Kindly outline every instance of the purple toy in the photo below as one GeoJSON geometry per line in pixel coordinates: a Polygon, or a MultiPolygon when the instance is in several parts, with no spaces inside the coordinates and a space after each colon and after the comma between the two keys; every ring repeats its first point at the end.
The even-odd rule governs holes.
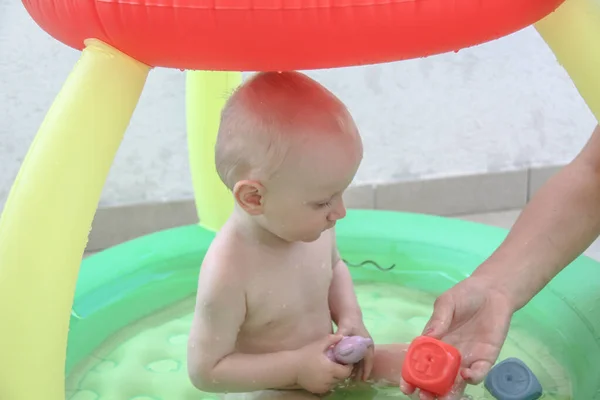
{"type": "Polygon", "coordinates": [[[373,345],[373,340],[370,338],[366,338],[358,336],[346,336],[334,346],[327,351],[327,355],[331,360],[345,365],[357,363],[363,359],[368,348],[373,345]]]}

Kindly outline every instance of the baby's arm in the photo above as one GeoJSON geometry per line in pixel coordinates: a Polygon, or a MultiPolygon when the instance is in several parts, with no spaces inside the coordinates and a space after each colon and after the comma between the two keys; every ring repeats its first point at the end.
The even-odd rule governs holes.
{"type": "MultiPolygon", "coordinates": [[[[361,309],[356,295],[354,289],[352,278],[346,264],[341,258],[338,250],[334,231],[332,231],[333,238],[332,243],[332,261],[333,265],[332,280],[329,291],[329,306],[332,319],[338,327],[337,334],[348,336],[358,335],[364,337],[371,337],[364,323],[361,309]]],[[[359,363],[356,376],[362,380],[367,380],[372,372],[374,351],[372,346],[367,352],[363,360],[359,363]]]]}
{"type": "Polygon", "coordinates": [[[246,314],[245,292],[239,274],[227,273],[227,266],[219,265],[208,265],[203,267],[199,280],[197,302],[188,347],[188,370],[191,382],[200,390],[210,392],[242,392],[289,387],[296,383],[298,358],[295,352],[285,351],[267,354],[243,354],[235,352],[237,336],[246,314]]]}
{"type": "Polygon", "coordinates": [[[352,320],[357,319],[362,321],[362,313],[355,293],[352,279],[347,266],[341,258],[338,250],[334,231],[332,229],[331,233],[333,237],[332,256],[332,264],[333,270],[332,279],[329,291],[329,304],[332,320],[339,326],[341,321],[346,320],[352,320]]]}

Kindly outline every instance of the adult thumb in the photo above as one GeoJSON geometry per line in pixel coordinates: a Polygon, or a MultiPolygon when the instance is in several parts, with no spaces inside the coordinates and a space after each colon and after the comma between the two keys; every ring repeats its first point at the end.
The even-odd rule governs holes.
{"type": "Polygon", "coordinates": [[[448,331],[451,324],[455,309],[455,304],[451,297],[449,298],[442,295],[435,301],[432,315],[424,328],[422,335],[433,337],[440,340],[448,331]]]}

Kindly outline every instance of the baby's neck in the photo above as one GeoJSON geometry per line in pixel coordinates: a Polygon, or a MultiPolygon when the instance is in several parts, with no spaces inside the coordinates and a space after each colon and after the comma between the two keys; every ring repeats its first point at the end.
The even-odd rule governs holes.
{"type": "Polygon", "coordinates": [[[245,211],[235,208],[230,219],[230,228],[239,236],[249,243],[258,244],[275,249],[288,249],[296,244],[284,240],[264,228],[244,212],[245,211]]]}

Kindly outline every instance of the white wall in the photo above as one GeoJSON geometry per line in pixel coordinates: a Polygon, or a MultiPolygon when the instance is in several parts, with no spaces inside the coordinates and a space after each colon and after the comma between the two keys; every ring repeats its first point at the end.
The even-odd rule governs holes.
{"type": "MultiPolygon", "coordinates": [[[[355,183],[392,181],[509,170],[532,166],[554,165],[568,162],[582,146],[594,127],[595,120],[564,71],[556,62],[553,55],[534,30],[530,28],[503,39],[459,52],[383,65],[308,72],[315,78],[341,97],[353,113],[363,134],[366,154],[355,183]]],[[[51,38],[30,19],[19,1],[0,0],[0,208],[3,203],[22,160],[45,113],[80,54],[51,38]]],[[[180,71],[157,69],[152,72],[106,185],[100,204],[107,205],[188,198],[193,196],[187,160],[184,111],[184,74],[180,71]]]]}

